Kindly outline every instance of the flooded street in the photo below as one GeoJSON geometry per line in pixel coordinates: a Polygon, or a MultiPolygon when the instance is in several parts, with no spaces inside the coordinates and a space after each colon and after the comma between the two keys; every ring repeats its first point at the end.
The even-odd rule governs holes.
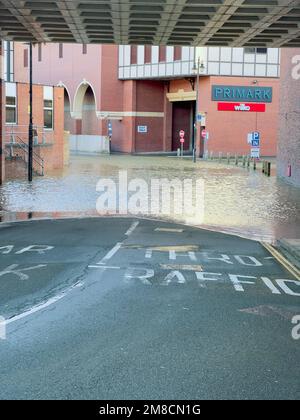
{"type": "MultiPolygon", "coordinates": [[[[171,182],[174,178],[195,180],[200,178],[204,180],[204,221],[197,215],[191,219],[184,216],[171,217],[174,221],[226,232],[234,233],[249,238],[272,242],[280,238],[300,238],[300,195],[298,189],[287,185],[273,176],[269,178],[263,176],[260,170],[256,172],[232,165],[220,164],[216,162],[199,162],[195,165],[189,158],[182,159],[163,157],[124,156],[114,155],[99,157],[72,157],[70,166],[61,171],[56,171],[43,178],[35,178],[31,186],[24,180],[7,181],[0,189],[0,212],[2,221],[21,220],[31,218],[52,218],[79,216],[97,216],[96,204],[99,194],[95,189],[99,179],[108,178],[117,181],[120,170],[127,170],[129,179],[140,178],[149,183],[152,178],[168,178],[171,182]]],[[[150,217],[147,213],[140,215],[150,217]]],[[[164,218],[170,221],[170,216],[164,218]]]]}

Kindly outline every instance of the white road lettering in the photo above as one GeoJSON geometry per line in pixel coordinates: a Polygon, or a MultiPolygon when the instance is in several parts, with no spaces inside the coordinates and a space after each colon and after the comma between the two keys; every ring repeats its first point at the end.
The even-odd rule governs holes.
{"type": "Polygon", "coordinates": [[[275,286],[271,280],[267,277],[261,277],[262,280],[269,289],[271,290],[272,294],[275,294],[280,295],[281,293],[279,289],[275,287],[275,286]]]}
{"type": "Polygon", "coordinates": [[[293,296],[300,296],[300,293],[297,293],[288,287],[287,283],[297,285],[295,286],[300,286],[300,282],[295,280],[278,279],[276,281],[280,288],[287,294],[293,296]]]}
{"type": "Polygon", "coordinates": [[[11,253],[14,248],[14,246],[12,245],[6,245],[8,246],[4,246],[0,247],[0,254],[7,254],[11,253]]]}
{"type": "Polygon", "coordinates": [[[235,255],[234,258],[241,264],[247,266],[254,266],[259,267],[264,265],[254,257],[250,256],[243,256],[235,255]],[[246,261],[249,260],[248,262],[246,261]]]}
{"type": "Polygon", "coordinates": [[[126,271],[125,275],[125,279],[128,283],[131,280],[139,280],[145,285],[151,285],[151,282],[147,279],[153,278],[155,273],[153,269],[152,269],[131,268],[126,271]]]}
{"type": "Polygon", "coordinates": [[[234,264],[231,260],[229,256],[225,254],[221,254],[221,257],[209,257],[209,256],[206,252],[205,257],[208,260],[216,260],[227,263],[228,264],[232,265],[234,264]]]}
{"type": "Polygon", "coordinates": [[[151,259],[153,254],[153,253],[152,249],[147,249],[145,254],[145,258],[147,259],[151,259]]]}
{"type": "Polygon", "coordinates": [[[200,272],[196,272],[196,276],[200,287],[203,288],[205,288],[206,287],[205,282],[208,281],[213,281],[215,282],[220,281],[220,278],[217,278],[223,275],[220,273],[216,273],[200,272]]]}
{"type": "Polygon", "coordinates": [[[20,255],[26,252],[36,252],[41,255],[42,254],[55,248],[53,246],[43,245],[31,245],[27,247],[17,252],[16,251],[16,255],[20,255]]]}
{"type": "Polygon", "coordinates": [[[179,254],[175,252],[177,251],[171,250],[169,252],[169,259],[172,260],[176,260],[178,256],[179,257],[188,257],[191,261],[196,262],[197,262],[197,260],[195,252],[191,251],[190,251],[186,254],[181,253],[179,254]]]}
{"type": "Polygon", "coordinates": [[[172,271],[167,275],[161,284],[163,286],[167,286],[172,283],[183,284],[187,283],[186,282],[186,280],[182,273],[179,271],[172,271]]]}
{"type": "Polygon", "coordinates": [[[20,269],[16,269],[20,266],[18,264],[14,264],[9,266],[2,271],[0,273],[0,277],[7,275],[13,275],[17,276],[20,280],[24,281],[29,279],[29,275],[23,273],[26,272],[42,268],[46,267],[46,265],[39,265],[31,267],[20,269]]]}
{"type": "Polygon", "coordinates": [[[252,285],[256,283],[254,282],[246,281],[242,281],[239,279],[253,279],[257,280],[257,277],[249,276],[237,275],[233,274],[229,274],[229,277],[234,286],[235,290],[239,292],[245,292],[244,287],[243,288],[242,284],[248,284],[252,285]]]}

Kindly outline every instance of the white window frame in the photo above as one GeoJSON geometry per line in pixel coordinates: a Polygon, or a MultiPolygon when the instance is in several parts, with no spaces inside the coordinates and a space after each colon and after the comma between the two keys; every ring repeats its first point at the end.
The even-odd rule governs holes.
{"type": "Polygon", "coordinates": [[[44,128],[45,131],[54,131],[54,91],[53,87],[45,86],[44,87],[43,108],[44,128]],[[52,113],[52,124],[51,128],[45,126],[45,112],[47,111],[51,111],[52,113]],[[51,101],[51,106],[45,106],[45,102],[47,101],[51,101]]]}
{"type": "Polygon", "coordinates": [[[7,82],[5,84],[5,110],[9,108],[10,109],[15,109],[15,121],[13,122],[7,122],[5,116],[5,125],[10,126],[14,126],[18,125],[18,112],[17,93],[17,87],[15,83],[7,82]],[[7,104],[7,98],[14,98],[15,100],[15,104],[13,105],[7,104]]]}

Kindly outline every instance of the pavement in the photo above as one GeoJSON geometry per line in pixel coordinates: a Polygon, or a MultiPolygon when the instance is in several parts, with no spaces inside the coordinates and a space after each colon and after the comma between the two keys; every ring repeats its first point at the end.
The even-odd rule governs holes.
{"type": "Polygon", "coordinates": [[[283,253],[292,264],[296,266],[299,271],[300,269],[300,239],[287,239],[283,238],[278,241],[278,246],[279,250],[283,253]]]}
{"type": "Polygon", "coordinates": [[[300,301],[300,282],[277,261],[260,242],[172,223],[124,218],[93,218],[87,219],[33,221],[0,225],[0,315],[7,320],[0,327],[0,358],[1,362],[0,399],[6,399],[249,399],[300,399],[300,333],[299,329],[300,301]]]}

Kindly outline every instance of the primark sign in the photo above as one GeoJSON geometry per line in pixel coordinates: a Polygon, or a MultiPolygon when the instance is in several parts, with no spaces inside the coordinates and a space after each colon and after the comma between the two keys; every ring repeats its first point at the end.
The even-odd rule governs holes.
{"type": "Polygon", "coordinates": [[[272,103],[273,99],[273,87],[243,86],[234,86],[212,85],[212,100],[222,102],[245,102],[268,103],[272,103]]]}

